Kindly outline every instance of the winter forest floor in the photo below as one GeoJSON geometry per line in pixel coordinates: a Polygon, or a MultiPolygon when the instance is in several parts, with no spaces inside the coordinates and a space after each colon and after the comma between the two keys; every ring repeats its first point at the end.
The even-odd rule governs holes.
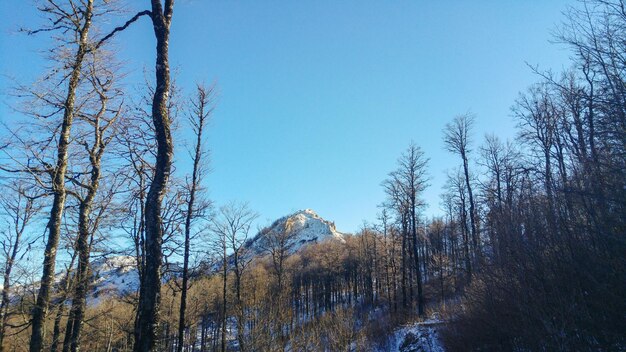
{"type": "Polygon", "coordinates": [[[444,324],[442,321],[435,319],[428,319],[422,322],[413,323],[405,325],[396,330],[389,340],[388,348],[380,351],[417,352],[444,352],[445,350],[439,338],[438,331],[444,324]]]}

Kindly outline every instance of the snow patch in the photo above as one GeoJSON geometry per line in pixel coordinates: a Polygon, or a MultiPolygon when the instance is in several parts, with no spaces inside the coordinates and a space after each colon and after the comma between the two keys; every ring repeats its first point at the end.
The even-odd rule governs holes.
{"type": "Polygon", "coordinates": [[[97,305],[102,298],[114,296],[120,297],[137,292],[139,285],[139,277],[136,266],[136,259],[131,256],[116,256],[97,260],[92,263],[92,285],[93,289],[88,299],[88,304],[93,305],[97,305]]]}
{"type": "Polygon", "coordinates": [[[438,332],[439,329],[443,323],[442,321],[435,319],[429,319],[424,321],[404,326],[395,331],[390,345],[392,349],[389,351],[406,352],[446,352],[440,340],[438,332]]]}

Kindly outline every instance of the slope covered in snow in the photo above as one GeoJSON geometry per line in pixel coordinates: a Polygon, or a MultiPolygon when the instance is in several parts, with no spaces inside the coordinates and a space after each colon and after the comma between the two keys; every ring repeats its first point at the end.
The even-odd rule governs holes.
{"type": "MultiPolygon", "coordinates": [[[[436,319],[429,319],[422,322],[418,322],[401,327],[394,332],[390,338],[389,345],[383,351],[399,352],[446,352],[440,340],[438,331],[444,323],[436,319]]],[[[383,350],[378,350],[382,352],[383,350]]]]}
{"type": "Polygon", "coordinates": [[[345,241],[345,235],[337,230],[334,223],[326,220],[321,217],[314,211],[310,209],[305,209],[281,218],[277,220],[270,226],[262,230],[253,238],[247,242],[245,246],[253,253],[257,255],[263,253],[273,242],[280,241],[284,241],[290,253],[294,253],[307,244],[329,240],[345,241]]]}
{"type": "MultiPolygon", "coordinates": [[[[294,253],[307,244],[327,240],[335,240],[344,241],[344,234],[336,230],[334,223],[323,219],[311,209],[305,209],[281,218],[277,220],[270,226],[261,231],[253,238],[246,243],[246,247],[250,249],[251,255],[262,255],[271,240],[282,236],[285,240],[290,253],[294,253]]],[[[108,297],[120,297],[137,292],[139,288],[139,276],[137,271],[135,258],[131,256],[112,256],[95,260],[91,263],[92,275],[92,284],[88,300],[89,304],[95,304],[108,297]]],[[[170,274],[163,278],[166,280],[180,271],[175,264],[170,264],[172,267],[165,271],[170,274]]]]}
{"type": "Polygon", "coordinates": [[[89,300],[89,304],[96,304],[101,298],[115,296],[119,297],[133,293],[138,291],[139,285],[139,277],[136,265],[136,259],[131,256],[115,256],[96,260],[91,264],[92,270],[92,288],[89,300]]]}

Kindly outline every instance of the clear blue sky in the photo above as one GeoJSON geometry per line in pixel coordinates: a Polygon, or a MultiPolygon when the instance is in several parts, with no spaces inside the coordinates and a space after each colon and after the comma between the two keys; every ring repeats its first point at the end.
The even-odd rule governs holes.
{"type": "MultiPolygon", "coordinates": [[[[439,195],[445,179],[445,170],[459,165],[457,158],[443,150],[441,129],[454,115],[470,111],[476,114],[475,142],[480,142],[484,134],[493,132],[505,138],[513,136],[514,123],[508,110],[519,92],[536,79],[524,62],[558,70],[567,65],[567,50],[549,43],[551,30],[563,19],[561,13],[571,1],[308,1],[241,1],[177,0],[173,22],[170,55],[172,66],[178,70],[178,84],[187,92],[192,92],[194,81],[217,82],[220,94],[209,134],[212,173],[204,180],[218,205],[230,200],[248,201],[261,215],[262,224],[298,209],[312,208],[325,218],[335,221],[340,231],[357,231],[363,220],[374,221],[384,195],[380,184],[411,140],[421,146],[430,159],[431,186],[423,196],[430,205],[425,214],[439,214],[439,195]]],[[[31,1],[3,0],[0,4],[0,72],[26,83],[40,75],[44,64],[38,51],[47,45],[45,35],[35,38],[16,33],[16,29],[38,20],[31,1]]],[[[149,22],[145,17],[116,39],[123,59],[128,60],[129,82],[141,84],[143,68],[154,66],[154,41],[149,22]]],[[[6,106],[12,100],[3,95],[0,117],[5,122],[17,117],[6,106]]],[[[149,1],[129,1],[137,11],[148,7],[149,1]]],[[[0,89],[5,92],[11,83],[4,76],[0,78],[0,89]]],[[[187,158],[187,152],[179,147],[177,159],[187,158]]]]}

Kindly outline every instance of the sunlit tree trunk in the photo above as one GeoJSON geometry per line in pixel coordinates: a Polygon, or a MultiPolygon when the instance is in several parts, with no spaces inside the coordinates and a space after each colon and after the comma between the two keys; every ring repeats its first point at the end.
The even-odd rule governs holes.
{"type": "Polygon", "coordinates": [[[138,311],[135,327],[135,339],[134,352],[150,352],[155,348],[158,335],[159,313],[161,282],[162,250],[163,234],[161,210],[170,174],[173,155],[173,146],[170,128],[170,119],[168,113],[168,103],[170,87],[169,52],[169,37],[174,1],[168,0],[162,5],[161,0],[152,0],[151,18],[157,43],[156,48],[156,64],[155,68],[156,84],[152,104],[152,115],[157,146],[156,162],[154,176],[147,195],[145,210],[145,245],[146,253],[145,266],[140,285],[140,291],[138,311]]]}
{"type": "Polygon", "coordinates": [[[32,330],[30,342],[30,352],[39,352],[43,350],[44,344],[44,326],[49,304],[52,286],[54,279],[57,249],[60,237],[62,218],[66,198],[65,177],[68,161],[68,149],[70,142],[70,134],[74,116],[74,108],[76,93],[83,67],[83,61],[88,49],[89,41],[89,32],[92,22],[93,0],[87,0],[84,4],[84,8],[80,9],[82,20],[82,25],[77,31],[78,45],[68,82],[64,111],[57,149],[57,160],[53,175],[52,188],[54,195],[47,226],[48,236],[44,253],[43,270],[36,301],[32,316],[32,330]]]}

